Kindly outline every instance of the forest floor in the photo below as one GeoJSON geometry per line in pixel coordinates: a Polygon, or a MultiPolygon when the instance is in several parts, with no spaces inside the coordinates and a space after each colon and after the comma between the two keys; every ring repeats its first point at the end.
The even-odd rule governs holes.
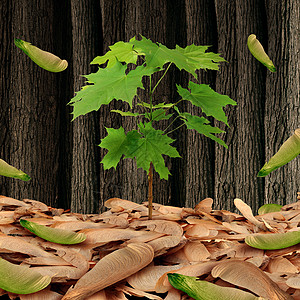
{"type": "Polygon", "coordinates": [[[5,295],[11,299],[32,300],[46,299],[53,300],[63,299],[112,300],[131,299],[135,297],[172,300],[193,299],[183,292],[172,287],[168,280],[167,273],[177,273],[196,277],[223,287],[231,287],[249,292],[266,299],[300,299],[300,244],[277,250],[263,250],[251,247],[244,242],[248,235],[280,233],[298,230],[300,221],[300,192],[297,201],[282,207],[280,211],[253,216],[251,208],[241,200],[236,199],[235,204],[241,215],[224,210],[212,210],[213,200],[209,198],[203,200],[193,208],[181,208],[153,203],[153,218],[149,221],[147,203],[140,204],[116,198],[109,199],[105,204],[108,210],[101,214],[80,214],[50,207],[39,201],[25,199],[21,201],[0,195],[0,257],[12,263],[27,266],[45,276],[52,276],[51,284],[41,291],[33,294],[23,295],[14,294],[0,289],[0,296],[5,295]],[[35,235],[20,225],[20,219],[26,219],[41,225],[84,233],[87,237],[84,242],[74,245],[62,245],[47,241],[35,235]],[[235,276],[227,276],[229,271],[235,276]]]}

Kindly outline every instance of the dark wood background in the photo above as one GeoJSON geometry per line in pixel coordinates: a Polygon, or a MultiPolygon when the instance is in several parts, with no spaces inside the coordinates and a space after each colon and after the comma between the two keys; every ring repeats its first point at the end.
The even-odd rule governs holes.
{"type": "MultiPolygon", "coordinates": [[[[139,33],[153,40],[173,47],[177,44],[183,47],[192,43],[199,45],[212,45],[211,49],[222,54],[229,63],[223,63],[219,72],[200,72],[201,83],[207,83],[218,92],[228,95],[237,101],[238,105],[227,109],[230,127],[222,137],[229,146],[228,150],[216,144],[207,138],[183,129],[176,136],[177,140],[175,144],[183,158],[166,161],[173,175],[167,182],[154,177],[154,201],[165,204],[191,207],[204,198],[211,197],[215,200],[214,208],[233,209],[233,198],[241,198],[255,209],[264,203],[272,202],[283,204],[295,201],[299,185],[300,158],[296,159],[265,178],[256,178],[258,171],[300,124],[299,103],[299,1],[289,0],[198,0],[84,0],[52,0],[0,0],[1,69],[0,88],[0,157],[29,174],[33,180],[26,182],[0,177],[0,193],[20,199],[30,198],[42,201],[55,207],[71,208],[75,212],[89,213],[101,210],[105,200],[111,197],[119,197],[138,202],[146,201],[147,195],[146,173],[135,169],[135,164],[129,160],[122,161],[117,170],[104,171],[100,162],[106,152],[97,146],[106,134],[105,126],[117,128],[121,125],[128,129],[132,124],[132,120],[126,120],[110,112],[108,107],[102,107],[99,112],[92,113],[71,122],[71,107],[66,105],[85,81],[79,75],[95,70],[89,63],[95,56],[104,54],[112,44],[120,40],[126,41],[139,33]],[[38,67],[14,45],[13,38],[20,38],[68,60],[69,66],[66,71],[56,74],[48,72],[38,67]],[[272,73],[252,57],[246,46],[247,38],[251,33],[256,34],[277,68],[277,73],[272,73]]],[[[173,101],[177,96],[174,92],[174,80],[178,83],[188,82],[187,76],[172,69],[159,88],[156,100],[173,101]]],[[[120,101],[112,103],[110,107],[119,108],[123,105],[120,101]]]]}

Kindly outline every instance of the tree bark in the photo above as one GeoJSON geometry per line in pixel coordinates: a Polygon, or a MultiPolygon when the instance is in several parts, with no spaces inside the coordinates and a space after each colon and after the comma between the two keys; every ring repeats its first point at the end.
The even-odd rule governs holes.
{"type": "MultiPolygon", "coordinates": [[[[193,207],[200,201],[207,197],[214,198],[214,176],[215,142],[193,130],[187,130],[185,135],[187,149],[182,161],[183,167],[186,170],[184,179],[186,188],[185,199],[185,206],[189,207],[193,207]]],[[[217,34],[215,8],[213,2],[205,0],[198,1],[186,0],[187,37],[187,44],[204,45],[212,45],[210,51],[217,52],[217,34]]],[[[216,75],[214,71],[206,71],[202,70],[197,72],[198,78],[198,82],[202,84],[208,84],[213,88],[215,88],[216,75]]],[[[186,105],[186,110],[192,114],[201,116],[201,108],[192,107],[190,103],[186,105]]],[[[190,80],[195,81],[190,75],[190,80]]],[[[210,120],[213,126],[213,120],[210,120]]]]}
{"type": "MultiPolygon", "coordinates": [[[[98,112],[92,112],[84,116],[81,116],[73,121],[73,145],[72,174],[71,189],[72,193],[71,198],[71,210],[81,213],[97,212],[99,207],[99,147],[96,145],[99,144],[98,117],[98,112]]],[[[73,55],[74,91],[79,91],[86,81],[79,75],[89,74],[92,70],[96,72],[96,67],[91,67],[90,63],[95,56],[103,54],[99,53],[101,38],[101,19],[100,6],[97,5],[98,1],[91,0],[87,1],[71,1],[72,25],[73,55]]]]}
{"type": "MultiPolygon", "coordinates": [[[[58,192],[57,185],[58,157],[58,134],[57,121],[59,116],[57,99],[56,74],[43,70],[30,60],[21,50],[14,46],[12,50],[12,59],[10,63],[10,79],[9,108],[9,123],[10,163],[16,167],[22,169],[32,177],[31,181],[27,182],[16,180],[11,181],[9,190],[12,197],[19,198],[33,198],[55,206],[58,192]]],[[[30,42],[44,50],[53,52],[54,39],[53,34],[53,23],[54,13],[52,4],[48,1],[10,1],[9,9],[12,13],[11,24],[12,36],[30,42]]],[[[10,43],[14,43],[11,38],[10,43]]]]}
{"type": "MultiPolygon", "coordinates": [[[[109,46],[121,40],[125,41],[124,14],[124,0],[108,1],[101,0],[100,3],[101,10],[102,28],[103,44],[102,42],[103,54],[109,51],[109,46]]],[[[100,164],[100,174],[99,176],[100,180],[99,184],[100,200],[100,208],[103,209],[103,205],[106,200],[113,197],[125,198],[124,191],[124,187],[122,182],[123,172],[122,163],[118,165],[116,170],[114,169],[104,170],[102,164],[100,164]]],[[[121,125],[121,119],[117,113],[110,113],[110,109],[121,109],[122,105],[121,101],[112,101],[111,105],[101,107],[99,111],[99,140],[104,138],[107,134],[105,127],[110,128],[119,128],[121,125]]],[[[101,148],[100,151],[100,159],[101,161],[107,152],[108,151],[101,148]]]]}
{"type": "MultiPolygon", "coordinates": [[[[299,26],[300,10],[299,3],[292,1],[265,1],[267,10],[268,42],[266,45],[267,52],[277,69],[276,73],[268,72],[266,80],[266,101],[264,121],[265,130],[266,162],[275,154],[286,139],[293,134],[295,129],[299,128],[300,120],[299,105],[300,101],[299,96],[299,84],[300,86],[299,65],[300,56],[299,47],[299,26]]],[[[296,201],[297,192],[299,188],[300,177],[299,173],[300,167],[300,162],[299,157],[288,164],[271,173],[266,178],[265,196],[266,202],[283,204],[296,201]]]]}
{"type": "MultiPolygon", "coordinates": [[[[255,210],[265,202],[290,203],[294,201],[299,190],[299,157],[264,178],[256,178],[258,171],[300,124],[299,103],[299,5],[291,0],[212,1],[172,0],[163,1],[107,0],[70,1],[20,0],[13,1],[3,0],[0,4],[1,67],[0,94],[0,157],[31,176],[32,180],[28,183],[0,176],[0,193],[17,198],[34,198],[56,207],[71,208],[73,212],[91,213],[103,208],[104,201],[112,197],[119,197],[140,203],[147,200],[147,175],[145,171],[136,169],[136,165],[131,159],[122,160],[116,169],[104,170],[100,162],[107,152],[97,146],[107,134],[105,127],[124,127],[126,132],[136,126],[133,120],[110,112],[111,108],[127,110],[129,106],[121,101],[114,101],[108,106],[103,105],[98,112],[91,113],[71,123],[71,107],[66,105],[84,83],[80,76],[94,70],[89,64],[95,56],[105,54],[111,45],[119,41],[127,41],[135,35],[141,34],[155,42],[160,42],[172,49],[177,44],[183,47],[193,43],[200,45],[209,44],[229,62],[221,64],[220,72],[199,72],[200,82],[208,84],[218,92],[229,96],[239,104],[235,107],[229,105],[225,110],[230,128],[212,121],[227,132],[219,136],[229,145],[227,149],[194,132],[182,128],[172,135],[177,140],[173,144],[182,155],[181,159],[166,159],[172,174],[168,181],[160,180],[157,173],[153,173],[153,201],[158,203],[192,207],[204,197],[215,198],[214,208],[233,210],[233,199],[239,196],[255,210]],[[70,61],[68,69],[58,74],[47,72],[36,65],[19,49],[13,45],[13,38],[20,38],[70,61]],[[252,33],[256,34],[277,68],[277,73],[271,73],[251,55],[247,48],[247,37],[252,33]]],[[[191,78],[171,67],[169,73],[156,90],[154,102],[175,102],[178,98],[175,83],[185,85],[191,78]]],[[[194,115],[202,112],[187,104],[182,107],[194,115]]],[[[152,87],[159,78],[156,73],[152,78],[152,87]]],[[[161,122],[157,128],[165,129],[167,122],[161,122]]],[[[139,90],[141,98],[150,90],[139,90]]]]}
{"type": "Polygon", "coordinates": [[[265,69],[251,55],[247,47],[247,38],[252,32],[258,35],[267,36],[263,29],[264,11],[260,1],[254,1],[245,2],[217,1],[216,5],[218,29],[219,35],[219,52],[223,53],[229,64],[221,68],[222,72],[217,75],[217,91],[228,95],[237,101],[237,107],[231,107],[227,109],[229,125],[232,129],[226,128],[226,133],[222,135],[229,146],[228,150],[216,145],[216,196],[217,206],[233,210],[233,198],[240,198],[249,204],[255,211],[263,202],[263,179],[255,177],[264,159],[264,137],[263,124],[264,94],[264,79],[265,69]]]}
{"type": "MultiPolygon", "coordinates": [[[[0,158],[4,159],[8,162],[10,162],[9,127],[9,120],[8,116],[9,112],[9,92],[11,83],[9,79],[10,69],[11,53],[11,49],[12,45],[10,35],[11,37],[11,31],[10,27],[11,19],[11,12],[9,9],[9,0],[5,1],[0,1],[0,17],[2,21],[0,23],[0,38],[4,47],[3,46],[0,52],[1,71],[0,86],[0,99],[3,99],[0,103],[0,158]]],[[[0,195],[9,195],[9,184],[12,179],[0,176],[0,195]]]]}

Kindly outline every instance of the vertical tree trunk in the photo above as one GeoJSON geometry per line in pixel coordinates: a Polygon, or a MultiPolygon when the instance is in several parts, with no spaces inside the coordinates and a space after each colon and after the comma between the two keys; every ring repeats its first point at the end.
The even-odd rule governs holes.
{"type": "MultiPolygon", "coordinates": [[[[194,207],[196,203],[207,197],[214,197],[214,174],[215,142],[193,130],[186,130],[186,143],[187,147],[182,167],[186,170],[184,179],[186,188],[185,199],[186,199],[185,206],[190,207],[194,207]]],[[[199,1],[186,0],[187,32],[187,44],[204,45],[213,45],[209,50],[216,52],[217,48],[217,39],[216,20],[214,2],[205,0],[199,1]]],[[[198,74],[199,83],[204,84],[208,84],[215,89],[215,72],[201,70],[198,74]]],[[[195,115],[201,115],[201,109],[188,104],[186,110],[195,115]]],[[[190,80],[194,80],[192,77],[190,80]]]]}
{"type": "MultiPolygon", "coordinates": [[[[177,8],[174,13],[170,13],[171,2],[166,3],[152,0],[143,2],[136,1],[114,2],[106,1],[102,3],[103,32],[104,42],[104,52],[108,51],[107,46],[119,40],[127,41],[132,37],[136,35],[141,34],[148,38],[168,45],[175,46],[175,42],[176,30],[170,28],[170,24],[176,20],[180,11],[177,6],[172,2],[173,6],[177,8]]],[[[101,177],[105,178],[101,183],[100,190],[103,190],[103,201],[108,197],[105,195],[114,195],[138,202],[147,201],[147,173],[140,169],[136,171],[136,163],[128,159],[121,162],[117,168],[117,173],[113,170],[101,171],[101,177]]],[[[165,203],[170,203],[171,197],[171,183],[164,180],[160,180],[158,174],[154,173],[153,184],[154,202],[165,203]]],[[[135,127],[135,121],[128,118],[122,118],[116,117],[111,113],[102,113],[107,110],[104,107],[100,113],[100,129],[104,125],[108,127],[118,127],[122,124],[126,131],[131,130],[135,127]]],[[[157,90],[153,101],[162,101],[169,102],[169,96],[172,89],[170,86],[170,77],[167,76],[161,83],[157,90]]],[[[117,108],[128,109],[127,105],[113,102],[110,106],[117,105],[117,108]]],[[[107,134],[101,129],[101,139],[107,134]]],[[[158,77],[153,75],[153,86],[158,77]]],[[[101,151],[101,156],[105,155],[105,151],[101,151]]],[[[135,102],[133,108],[136,109],[135,102]]],[[[168,162],[169,167],[171,162],[168,162]]]]}
{"type": "Polygon", "coordinates": [[[237,160],[234,165],[235,170],[236,197],[241,198],[251,206],[254,212],[263,204],[264,199],[264,182],[261,178],[257,178],[257,174],[265,158],[264,151],[264,130],[263,113],[265,105],[265,78],[266,68],[253,57],[247,47],[247,39],[250,34],[254,33],[262,37],[262,41],[267,40],[266,24],[265,23],[266,17],[263,3],[258,0],[253,0],[244,2],[236,1],[237,37],[236,42],[236,46],[238,62],[238,71],[237,100],[238,104],[237,109],[237,115],[238,123],[236,128],[238,149],[237,160]]]}
{"type": "MultiPolygon", "coordinates": [[[[72,193],[71,200],[71,210],[82,213],[94,212],[98,211],[99,203],[99,147],[96,145],[99,144],[99,136],[97,123],[97,112],[92,112],[87,115],[81,116],[73,121],[73,147],[72,174],[71,189],[72,193]]],[[[76,0],[71,2],[72,21],[73,57],[74,87],[74,91],[79,91],[84,84],[85,80],[80,75],[91,73],[91,70],[96,71],[96,67],[92,68],[90,63],[96,55],[102,55],[99,53],[101,37],[101,17],[100,8],[95,0],[83,1],[76,0]]]]}
{"type": "MultiPolygon", "coordinates": [[[[8,163],[10,159],[9,136],[9,120],[8,116],[9,112],[9,98],[10,82],[8,74],[10,74],[11,49],[12,45],[11,40],[11,33],[10,29],[11,17],[11,12],[9,8],[9,1],[0,1],[0,17],[2,21],[0,23],[0,38],[4,47],[1,48],[0,55],[1,68],[0,89],[0,99],[2,99],[0,102],[0,159],[6,159],[8,163]]],[[[9,182],[13,179],[10,179],[0,176],[0,195],[9,195],[9,182]]]]}
{"type": "MultiPolygon", "coordinates": [[[[217,0],[215,2],[218,36],[218,52],[229,62],[221,65],[220,70],[216,76],[216,91],[222,94],[226,94],[237,102],[237,91],[238,79],[236,75],[238,68],[237,62],[236,41],[236,7],[234,1],[223,1],[217,0]]],[[[216,123],[222,129],[226,130],[226,133],[220,135],[220,136],[228,146],[228,150],[220,145],[216,145],[215,166],[215,196],[214,198],[217,204],[216,208],[220,208],[230,210],[232,207],[232,200],[236,197],[235,172],[238,146],[237,143],[237,134],[236,130],[237,126],[237,121],[236,114],[237,108],[233,106],[228,106],[224,110],[228,118],[228,123],[230,127],[226,129],[224,125],[216,123]]]]}
{"type": "MultiPolygon", "coordinates": [[[[266,161],[270,159],[278,150],[282,144],[300,125],[299,102],[299,61],[300,57],[299,46],[299,28],[300,8],[296,1],[281,1],[266,1],[268,30],[269,34],[268,53],[277,69],[276,73],[267,72],[266,89],[265,126],[266,136],[266,161]]],[[[296,193],[299,189],[300,175],[299,176],[300,164],[300,160],[297,158],[288,164],[273,172],[266,177],[266,185],[265,194],[267,202],[283,204],[287,202],[292,202],[296,200],[296,193]]]]}
{"type": "MultiPolygon", "coordinates": [[[[179,1],[173,1],[173,12],[170,8],[169,1],[162,2],[157,0],[146,1],[138,3],[139,1],[131,0],[133,1],[126,1],[126,10],[125,21],[126,39],[129,40],[132,36],[140,34],[150,39],[154,42],[159,42],[171,46],[175,46],[175,35],[169,26],[171,20],[175,17],[174,12],[178,13],[177,7],[179,1]]],[[[126,171],[124,174],[124,186],[127,191],[127,198],[132,199],[137,199],[139,202],[147,200],[147,181],[146,172],[140,169],[136,171],[136,163],[130,160],[124,162],[126,171]]],[[[171,199],[171,181],[161,180],[156,172],[154,172],[153,179],[153,201],[165,204],[170,203],[171,199]]],[[[153,101],[154,105],[158,101],[170,102],[170,97],[173,86],[170,82],[170,74],[168,74],[161,82],[153,96],[153,101]]],[[[126,119],[124,125],[126,129],[131,130],[136,125],[134,120],[126,119]]],[[[162,74],[156,74],[152,76],[152,88],[160,77],[162,74]]],[[[162,129],[166,127],[164,121],[155,127],[162,129]]],[[[141,98],[150,91],[146,88],[145,92],[141,94],[141,98]]],[[[168,159],[167,164],[171,168],[171,163],[168,159]]]]}
{"type": "MultiPolygon", "coordinates": [[[[122,40],[124,41],[125,32],[124,23],[124,0],[108,1],[100,0],[102,24],[103,48],[103,55],[109,50],[109,46],[112,45],[118,41],[122,40]]],[[[118,197],[125,198],[124,191],[124,187],[122,183],[123,173],[122,164],[118,165],[117,169],[104,170],[102,164],[100,164],[100,182],[99,186],[100,196],[100,201],[101,209],[106,199],[113,197],[118,197]]],[[[109,106],[103,105],[99,111],[99,140],[104,138],[107,134],[105,127],[110,128],[119,128],[121,125],[121,119],[117,113],[110,113],[110,109],[121,109],[121,101],[113,101],[109,106]]],[[[100,151],[100,160],[102,160],[107,151],[101,148],[100,151]]]]}
{"type": "MultiPolygon", "coordinates": [[[[34,198],[54,206],[57,195],[58,147],[58,131],[57,122],[59,114],[57,100],[56,74],[43,70],[31,61],[21,50],[14,46],[12,50],[12,58],[10,64],[10,83],[9,104],[10,158],[10,163],[28,173],[33,179],[29,182],[23,182],[16,180],[11,181],[10,188],[10,196],[18,198],[34,198]]],[[[13,34],[9,42],[13,43],[12,37],[23,39],[45,50],[53,52],[53,7],[49,1],[10,1],[10,10],[12,14],[11,29],[13,34]]]]}
{"type": "Polygon", "coordinates": [[[247,48],[247,38],[251,33],[266,36],[265,32],[263,32],[264,8],[259,1],[236,2],[235,5],[232,1],[224,2],[218,1],[216,4],[218,27],[219,36],[219,50],[230,63],[223,67],[227,69],[217,76],[217,90],[232,97],[238,103],[236,108],[229,108],[229,124],[233,129],[226,129],[225,140],[229,146],[228,150],[221,148],[217,145],[216,164],[216,197],[220,207],[232,208],[232,200],[236,197],[243,199],[255,210],[263,203],[263,182],[261,178],[257,179],[256,175],[260,167],[260,163],[264,161],[263,122],[264,96],[264,69],[258,62],[254,60],[247,48]]]}
{"type": "Polygon", "coordinates": [[[58,93],[57,98],[59,113],[59,119],[57,120],[59,131],[59,137],[56,138],[59,140],[59,157],[58,182],[57,186],[58,190],[58,197],[56,207],[61,207],[66,209],[70,209],[71,199],[72,159],[72,153],[73,145],[71,116],[72,108],[67,105],[74,93],[73,83],[74,79],[72,58],[73,56],[72,29],[72,23],[70,1],[68,0],[53,1],[55,14],[54,25],[54,31],[55,53],[60,57],[67,59],[69,63],[68,68],[63,72],[57,74],[56,79],[56,83],[58,93]]]}

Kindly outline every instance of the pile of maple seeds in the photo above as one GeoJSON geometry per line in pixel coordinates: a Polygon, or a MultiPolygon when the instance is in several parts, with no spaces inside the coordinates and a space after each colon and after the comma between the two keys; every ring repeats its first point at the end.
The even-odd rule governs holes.
{"type": "Polygon", "coordinates": [[[0,257],[14,264],[26,266],[40,273],[51,277],[51,284],[43,290],[32,294],[18,295],[0,289],[0,296],[7,294],[10,299],[49,299],[57,299],[118,300],[133,296],[155,299],[177,300],[184,299],[192,299],[185,293],[172,287],[168,280],[167,273],[176,273],[197,277],[201,280],[209,281],[217,285],[245,290],[264,299],[300,299],[300,244],[278,250],[263,250],[250,247],[244,241],[246,236],[257,234],[283,233],[297,230],[300,220],[300,192],[296,202],[282,207],[280,211],[254,216],[249,206],[240,199],[235,199],[235,204],[241,215],[229,211],[212,209],[213,202],[211,198],[204,199],[194,208],[182,208],[153,204],[153,219],[149,221],[147,203],[140,204],[116,198],[109,199],[104,205],[109,209],[101,214],[83,215],[49,207],[42,202],[26,199],[22,201],[0,195],[0,257]],[[84,233],[87,238],[83,243],[72,245],[63,245],[50,242],[36,236],[19,224],[21,218],[46,226],[84,233]],[[236,275],[229,281],[225,275],[213,276],[212,271],[218,265],[236,275]]]}

